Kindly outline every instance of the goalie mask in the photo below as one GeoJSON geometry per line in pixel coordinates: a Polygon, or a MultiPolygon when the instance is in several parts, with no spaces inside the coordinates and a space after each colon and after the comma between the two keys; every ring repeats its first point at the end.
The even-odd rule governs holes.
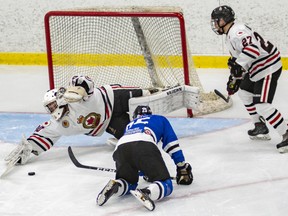
{"type": "Polygon", "coordinates": [[[223,28],[228,24],[234,21],[235,19],[235,14],[232,8],[226,5],[222,6],[220,6],[214,9],[211,14],[211,27],[214,32],[219,35],[220,35],[224,34],[224,30],[223,28]]]}
{"type": "Polygon", "coordinates": [[[133,114],[133,119],[141,117],[143,115],[151,115],[152,113],[151,108],[148,106],[141,105],[137,106],[133,114]]]}
{"type": "Polygon", "coordinates": [[[44,96],[43,105],[48,113],[56,120],[58,120],[62,118],[69,110],[68,111],[68,106],[63,97],[64,92],[65,94],[66,89],[64,88],[59,88],[61,89],[56,89],[48,90],[44,96]]]}
{"type": "Polygon", "coordinates": [[[81,75],[77,75],[72,77],[70,83],[69,81],[69,86],[80,86],[84,88],[88,96],[88,97],[92,95],[94,92],[94,82],[90,77],[81,75]]]}

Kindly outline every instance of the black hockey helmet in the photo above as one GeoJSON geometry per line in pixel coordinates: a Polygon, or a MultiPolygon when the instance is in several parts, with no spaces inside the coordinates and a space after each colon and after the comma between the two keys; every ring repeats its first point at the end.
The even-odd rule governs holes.
{"type": "Polygon", "coordinates": [[[133,115],[133,119],[137,118],[143,115],[151,115],[152,113],[151,108],[148,106],[143,105],[139,105],[139,107],[138,105],[134,111],[133,115]]]}
{"type": "Polygon", "coordinates": [[[220,6],[214,9],[211,14],[211,22],[212,30],[217,34],[223,34],[223,28],[225,26],[229,23],[233,22],[235,19],[235,13],[231,7],[226,5],[222,5],[224,6],[220,6]],[[220,26],[219,22],[222,18],[225,23],[224,25],[220,26]],[[222,31],[219,32],[219,28],[218,30],[215,26],[215,23],[217,23],[218,27],[222,29],[222,31]]]}

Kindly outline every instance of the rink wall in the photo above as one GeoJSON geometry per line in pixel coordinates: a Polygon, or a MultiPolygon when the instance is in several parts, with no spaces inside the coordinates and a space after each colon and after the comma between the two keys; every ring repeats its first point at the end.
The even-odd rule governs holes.
{"type": "Polygon", "coordinates": [[[219,5],[228,4],[235,10],[237,19],[246,23],[255,30],[278,47],[282,55],[284,69],[288,69],[288,34],[286,30],[288,27],[288,4],[286,0],[280,0],[276,1],[270,0],[256,0],[247,2],[239,0],[197,0],[193,1],[181,0],[174,1],[170,0],[117,0],[69,0],[65,1],[55,0],[18,0],[12,1],[0,0],[1,5],[0,22],[0,64],[23,65],[47,65],[45,36],[44,25],[44,17],[46,13],[52,10],[61,10],[65,9],[104,6],[178,6],[183,8],[186,26],[187,37],[196,67],[199,68],[226,68],[228,55],[224,42],[224,37],[218,36],[211,30],[210,23],[210,19],[211,11],[219,5]]]}

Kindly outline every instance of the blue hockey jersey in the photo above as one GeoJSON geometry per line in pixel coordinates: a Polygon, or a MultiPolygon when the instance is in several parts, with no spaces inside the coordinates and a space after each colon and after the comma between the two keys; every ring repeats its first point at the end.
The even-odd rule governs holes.
{"type": "Polygon", "coordinates": [[[152,142],[156,144],[162,142],[162,149],[171,156],[175,164],[185,161],[183,153],[179,145],[178,139],[170,123],[166,117],[159,115],[144,115],[139,118],[137,118],[130,122],[127,126],[123,137],[119,139],[116,147],[123,144],[130,142],[139,141],[143,141],[152,142]]]}

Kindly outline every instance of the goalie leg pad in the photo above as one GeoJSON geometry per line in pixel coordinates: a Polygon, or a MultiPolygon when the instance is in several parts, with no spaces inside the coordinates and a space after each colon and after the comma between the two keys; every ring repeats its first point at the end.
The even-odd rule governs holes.
{"type": "Polygon", "coordinates": [[[129,100],[129,111],[130,119],[132,119],[133,112],[138,105],[148,105],[151,109],[154,114],[159,114],[161,115],[169,113],[182,108],[190,108],[197,109],[199,104],[199,90],[197,87],[193,87],[184,85],[183,86],[179,86],[157,93],[147,96],[143,97],[131,98],[129,100]]]}
{"type": "Polygon", "coordinates": [[[183,97],[184,103],[184,107],[192,109],[198,109],[199,99],[199,88],[186,85],[184,87],[184,99],[183,97]]]}

